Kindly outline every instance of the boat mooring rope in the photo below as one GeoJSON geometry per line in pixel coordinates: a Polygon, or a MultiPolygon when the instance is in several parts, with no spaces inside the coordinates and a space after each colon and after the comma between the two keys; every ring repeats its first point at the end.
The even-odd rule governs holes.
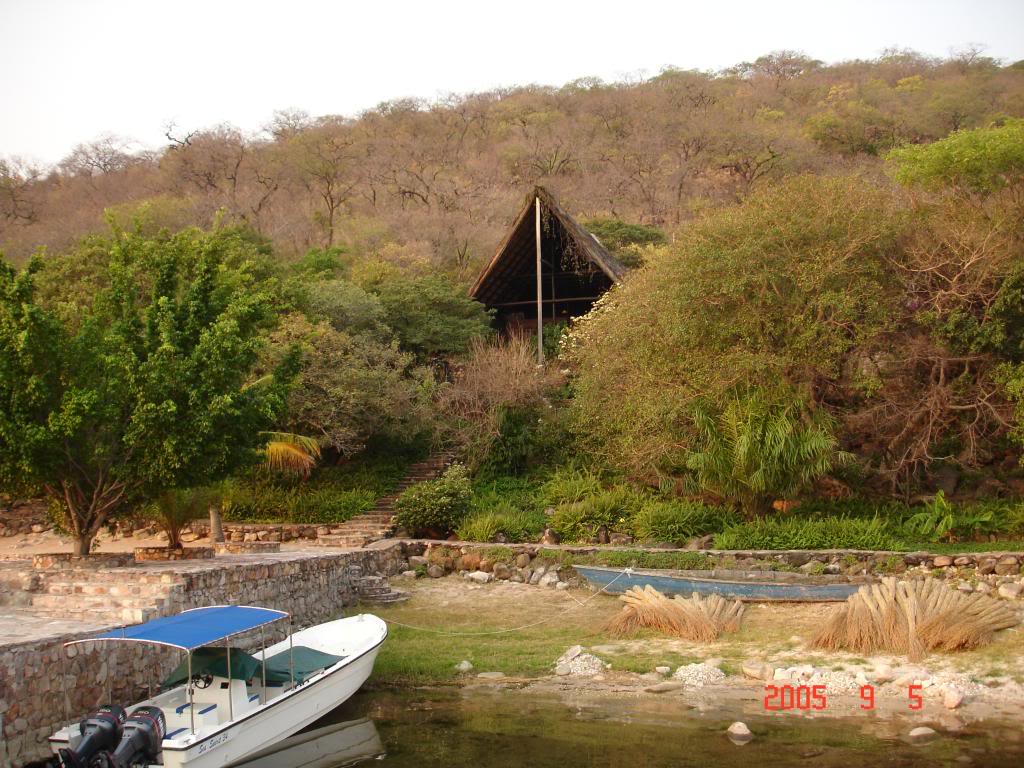
{"type": "Polygon", "coordinates": [[[544,624],[556,618],[585,605],[591,600],[604,592],[622,576],[633,574],[633,568],[625,568],[621,573],[617,575],[606,585],[584,600],[577,600],[569,594],[570,599],[575,600],[576,605],[538,621],[516,627],[498,630],[463,632],[452,632],[426,627],[417,626],[386,618],[382,619],[388,624],[414,630],[450,637],[498,635],[522,631],[544,624]]]}

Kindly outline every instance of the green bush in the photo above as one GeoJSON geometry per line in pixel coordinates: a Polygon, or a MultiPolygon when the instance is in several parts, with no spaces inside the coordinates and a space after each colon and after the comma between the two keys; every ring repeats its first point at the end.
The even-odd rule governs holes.
{"type": "Polygon", "coordinates": [[[786,519],[760,519],[728,527],[722,532],[715,535],[714,544],[716,549],[738,550],[751,549],[838,549],[893,550],[901,547],[890,525],[882,519],[833,518],[815,519],[790,518],[786,519]]]}
{"type": "Polygon", "coordinates": [[[626,486],[618,486],[608,490],[601,490],[578,500],[558,505],[550,520],[550,525],[564,541],[575,542],[585,541],[594,536],[598,528],[603,526],[610,530],[631,534],[633,517],[647,499],[644,495],[626,486]]]}
{"type": "Polygon", "coordinates": [[[378,494],[375,490],[359,489],[348,490],[304,485],[284,487],[266,483],[244,482],[235,480],[223,484],[221,491],[222,516],[226,522],[260,523],[334,524],[343,522],[372,509],[378,494]]]}
{"type": "Polygon", "coordinates": [[[738,522],[736,514],[728,510],[687,501],[659,501],[653,500],[644,504],[633,516],[632,525],[635,537],[641,541],[660,541],[681,544],[694,537],[719,532],[738,522]]]}
{"type": "Polygon", "coordinates": [[[543,531],[546,525],[546,518],[542,513],[534,511],[526,511],[507,506],[493,511],[473,514],[467,518],[458,526],[457,533],[460,539],[467,541],[487,542],[502,534],[508,541],[519,542],[535,540],[543,531]]]}
{"type": "Polygon", "coordinates": [[[395,519],[396,524],[414,533],[430,533],[438,535],[446,535],[456,529],[467,515],[472,495],[472,489],[466,467],[461,464],[452,464],[439,479],[413,485],[399,496],[395,503],[396,512],[395,519]]]}
{"type": "Polygon", "coordinates": [[[571,504],[577,502],[601,492],[602,488],[600,476],[588,470],[570,466],[557,468],[539,490],[539,498],[546,507],[554,507],[564,504],[571,504]]]}

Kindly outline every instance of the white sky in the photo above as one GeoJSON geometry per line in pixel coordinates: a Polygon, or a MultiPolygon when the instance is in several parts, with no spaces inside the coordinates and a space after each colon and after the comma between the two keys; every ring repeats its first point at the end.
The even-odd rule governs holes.
{"type": "Polygon", "coordinates": [[[0,0],[0,153],[55,163],[77,143],[109,133],[135,138],[148,147],[163,144],[163,126],[170,121],[187,130],[228,122],[248,131],[264,126],[275,109],[295,107],[315,114],[352,114],[386,100],[407,96],[426,97],[532,83],[559,85],[585,75],[615,80],[641,71],[652,76],[665,66],[716,70],[782,48],[796,49],[826,61],[874,57],[884,47],[900,46],[939,56],[970,43],[985,44],[987,54],[1008,62],[1024,59],[1024,0],[617,0],[473,1],[309,0],[0,0]]]}

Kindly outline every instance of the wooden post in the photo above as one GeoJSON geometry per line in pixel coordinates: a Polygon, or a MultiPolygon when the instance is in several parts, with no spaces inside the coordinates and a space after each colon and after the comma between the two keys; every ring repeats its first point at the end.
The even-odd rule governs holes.
{"type": "Polygon", "coordinates": [[[535,223],[536,245],[536,302],[537,326],[538,365],[544,365],[543,334],[543,308],[542,285],[542,246],[541,223],[541,205],[539,195],[535,199],[535,223]]]}

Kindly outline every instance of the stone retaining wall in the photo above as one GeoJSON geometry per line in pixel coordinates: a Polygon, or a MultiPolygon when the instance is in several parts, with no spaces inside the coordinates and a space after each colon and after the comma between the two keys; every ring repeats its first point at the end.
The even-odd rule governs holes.
{"type": "MultiPolygon", "coordinates": [[[[105,594],[115,599],[143,573],[148,581],[167,584],[162,596],[152,597],[161,614],[170,615],[192,607],[223,604],[257,605],[289,611],[298,626],[315,624],[338,616],[344,607],[357,600],[350,567],[359,566],[363,575],[375,573],[391,575],[407,563],[406,545],[398,541],[385,548],[325,554],[286,553],[168,564],[86,571],[89,595],[105,594]]],[[[94,631],[43,638],[0,647],[0,766],[16,765],[47,755],[47,737],[65,722],[61,677],[61,646],[65,641],[93,636],[94,631]]],[[[134,644],[109,644],[105,649],[91,643],[76,647],[64,665],[72,720],[80,717],[107,699],[108,675],[111,671],[113,701],[126,704],[146,697],[150,684],[156,684],[178,661],[177,653],[134,644]],[[109,645],[118,645],[114,661],[110,664],[109,645]]]]}

